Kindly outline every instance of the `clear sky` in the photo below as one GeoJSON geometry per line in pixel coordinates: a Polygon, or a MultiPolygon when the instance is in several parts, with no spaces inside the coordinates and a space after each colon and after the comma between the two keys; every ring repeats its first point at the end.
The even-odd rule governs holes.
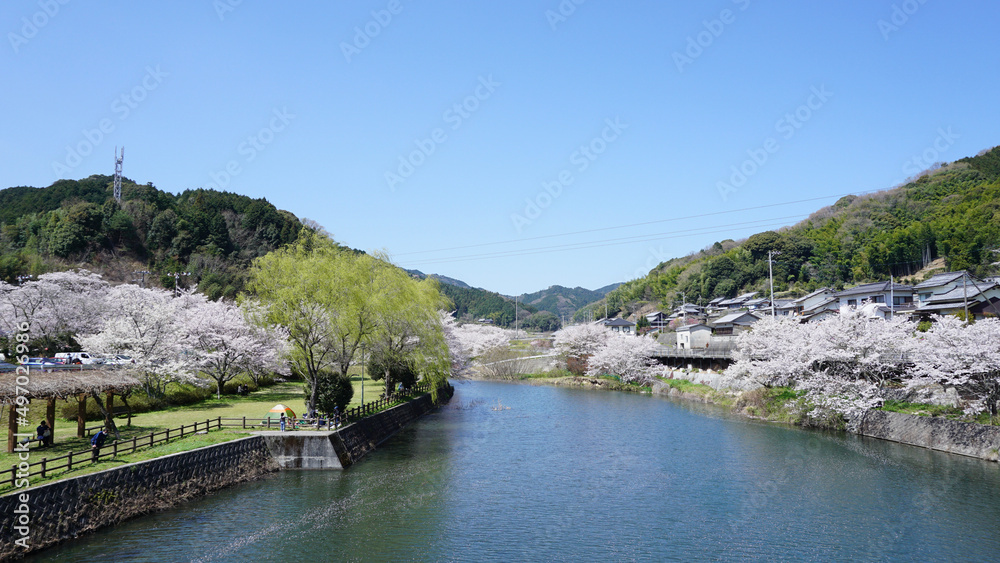
{"type": "Polygon", "coordinates": [[[162,2],[5,1],[0,6],[3,127],[0,131],[0,186],[47,186],[57,179],[114,173],[114,147],[125,145],[124,176],[172,192],[206,186],[263,198],[299,217],[317,220],[343,244],[367,250],[385,249],[400,266],[441,274],[507,294],[536,291],[554,284],[594,288],[643,275],[659,262],[729,239],[792,223],[842,195],[889,188],[935,161],[952,161],[1000,143],[997,1],[883,0],[808,2],[737,0],[690,2],[581,0],[277,2],[238,0],[162,2]]]}

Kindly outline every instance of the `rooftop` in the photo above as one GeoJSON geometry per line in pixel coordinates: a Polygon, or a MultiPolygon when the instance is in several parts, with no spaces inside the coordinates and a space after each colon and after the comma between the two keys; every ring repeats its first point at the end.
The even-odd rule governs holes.
{"type": "Polygon", "coordinates": [[[802,303],[807,300],[811,298],[819,295],[826,292],[833,294],[833,290],[827,287],[823,287],[812,292],[793,301],[795,303],[802,303]]]}
{"type": "Polygon", "coordinates": [[[746,316],[752,318],[754,322],[761,319],[747,311],[736,311],[738,312],[730,313],[711,322],[714,324],[718,324],[733,323],[741,319],[746,316]]]}
{"type": "Polygon", "coordinates": [[[837,297],[844,297],[858,295],[866,295],[887,293],[891,291],[911,294],[915,291],[913,287],[901,284],[892,283],[888,281],[884,281],[864,284],[843,290],[834,294],[837,297]]]}
{"type": "Polygon", "coordinates": [[[957,272],[948,272],[936,274],[924,281],[914,286],[914,289],[925,289],[942,286],[952,282],[960,278],[966,274],[965,270],[957,272]]]}

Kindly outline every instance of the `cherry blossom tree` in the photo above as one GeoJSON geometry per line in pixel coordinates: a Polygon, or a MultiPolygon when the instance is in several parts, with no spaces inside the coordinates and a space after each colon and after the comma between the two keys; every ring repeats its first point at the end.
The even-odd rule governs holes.
{"type": "Polygon", "coordinates": [[[193,355],[193,366],[204,376],[215,382],[217,390],[217,398],[221,398],[224,385],[241,372],[254,370],[263,371],[274,365],[276,356],[283,347],[278,335],[266,327],[254,326],[241,309],[230,303],[222,301],[209,301],[201,299],[193,301],[182,316],[184,324],[178,327],[182,337],[185,353],[193,355]]]}
{"type": "Polygon", "coordinates": [[[83,270],[42,274],[37,280],[27,281],[18,287],[0,281],[0,330],[11,333],[24,322],[28,323],[31,342],[38,346],[44,345],[63,346],[68,345],[75,334],[91,330],[103,317],[105,300],[109,285],[99,275],[83,270]]]}
{"type": "Polygon", "coordinates": [[[753,324],[752,329],[741,333],[737,338],[734,356],[736,362],[729,370],[730,375],[744,377],[767,387],[790,385],[810,370],[814,360],[810,337],[810,325],[801,324],[795,319],[788,317],[773,317],[767,316],[753,324]]]}
{"type": "Polygon", "coordinates": [[[590,324],[567,326],[554,333],[554,346],[563,353],[569,356],[581,358],[593,354],[605,344],[612,336],[606,327],[590,324]]]}
{"type": "Polygon", "coordinates": [[[98,325],[95,333],[78,339],[82,346],[95,353],[108,356],[118,354],[131,356],[135,363],[127,366],[142,383],[147,393],[152,396],[162,396],[168,383],[172,381],[197,383],[194,370],[195,357],[191,350],[185,350],[183,328],[189,309],[195,308],[198,298],[191,296],[175,299],[170,292],[157,289],[145,289],[126,283],[110,290],[107,297],[107,314],[105,320],[98,325]]]}
{"type": "Polygon", "coordinates": [[[930,383],[959,387],[973,398],[966,407],[967,414],[976,414],[986,409],[994,419],[997,415],[1000,398],[1000,319],[989,318],[970,324],[956,317],[946,316],[937,319],[930,329],[920,337],[918,350],[913,354],[913,378],[907,382],[908,386],[915,387],[930,383]]]}
{"type": "Polygon", "coordinates": [[[802,325],[809,327],[810,352],[818,364],[814,371],[822,371],[850,380],[862,379],[883,387],[887,382],[901,377],[901,367],[907,355],[913,349],[916,324],[902,316],[886,321],[868,318],[863,311],[852,307],[846,307],[837,315],[812,325],[802,325]]]}
{"type": "Polygon", "coordinates": [[[649,369],[653,362],[652,357],[661,347],[655,340],[645,337],[613,337],[608,339],[589,357],[587,375],[601,375],[606,374],[619,376],[624,383],[645,383],[653,377],[649,369]]]}

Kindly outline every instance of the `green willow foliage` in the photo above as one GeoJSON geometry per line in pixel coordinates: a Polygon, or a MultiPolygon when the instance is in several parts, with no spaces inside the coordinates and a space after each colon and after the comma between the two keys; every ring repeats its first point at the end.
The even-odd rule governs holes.
{"type": "MultiPolygon", "coordinates": [[[[668,306],[684,294],[686,302],[704,302],[719,296],[731,297],[744,292],[768,290],[767,250],[781,251],[774,261],[775,291],[808,292],[823,286],[836,287],[914,274],[934,259],[943,258],[949,271],[965,269],[979,276],[994,274],[1000,255],[1000,147],[934,170],[902,186],[867,196],[847,196],[789,229],[756,234],[741,243],[722,241],[696,254],[662,263],[645,277],[628,282],[608,294],[606,300],[611,313],[627,312],[640,302],[661,303],[668,306]]],[[[602,317],[604,301],[590,307],[602,317]]],[[[584,317],[585,310],[579,311],[576,319],[584,317]]]]}
{"type": "MultiPolygon", "coordinates": [[[[41,273],[61,261],[100,263],[106,258],[129,258],[160,273],[185,270],[194,272],[193,279],[210,298],[233,297],[241,290],[251,260],[296,240],[302,225],[294,215],[277,209],[264,199],[254,199],[236,194],[202,189],[188,190],[178,195],[160,191],[151,184],[139,185],[124,179],[121,206],[112,197],[113,177],[96,175],[79,181],[61,180],[46,188],[19,187],[0,190],[0,278],[10,282],[19,275],[41,273]]],[[[160,282],[173,288],[173,278],[165,276],[160,282]]]]}

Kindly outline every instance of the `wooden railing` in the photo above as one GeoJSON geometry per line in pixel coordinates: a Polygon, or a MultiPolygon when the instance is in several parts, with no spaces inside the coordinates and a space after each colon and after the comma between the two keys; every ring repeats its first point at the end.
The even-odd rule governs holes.
{"type": "MultiPolygon", "coordinates": [[[[98,459],[111,456],[133,453],[140,448],[151,447],[173,439],[177,439],[203,431],[222,428],[221,418],[218,418],[181,426],[130,438],[106,443],[102,448],[98,459]]],[[[62,456],[51,458],[43,457],[40,461],[28,464],[26,472],[24,466],[13,465],[10,469],[0,470],[0,486],[14,485],[18,478],[39,476],[44,479],[49,473],[63,469],[69,471],[93,460],[92,449],[75,452],[72,451],[62,456]]]]}
{"type": "MultiPolygon", "coordinates": [[[[105,443],[97,459],[133,453],[138,449],[152,446],[200,432],[227,427],[256,428],[280,428],[280,421],[276,419],[251,417],[229,418],[218,417],[189,425],[153,432],[149,434],[105,443]]],[[[62,470],[70,471],[92,461],[92,450],[88,449],[52,458],[43,457],[40,461],[28,464],[26,472],[24,466],[12,465],[10,469],[0,470],[0,487],[13,486],[18,478],[39,476],[45,479],[51,472],[62,470]]],[[[339,421],[324,418],[327,424],[316,427],[335,428],[371,415],[384,409],[404,402],[410,398],[430,391],[430,383],[422,382],[404,391],[345,410],[339,421]]],[[[294,429],[303,419],[293,419],[288,422],[286,427],[294,429]]],[[[101,424],[86,428],[87,433],[105,427],[101,424]]]]}

